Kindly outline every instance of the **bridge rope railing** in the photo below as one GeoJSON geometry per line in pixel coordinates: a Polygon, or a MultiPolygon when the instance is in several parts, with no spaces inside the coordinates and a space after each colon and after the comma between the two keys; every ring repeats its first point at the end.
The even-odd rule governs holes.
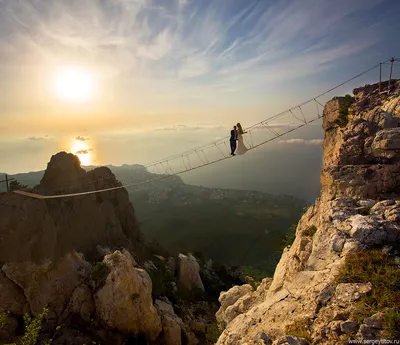
{"type": "MultiPolygon", "coordinates": [[[[113,175],[66,185],[52,185],[49,190],[44,190],[44,195],[20,190],[14,192],[30,197],[42,199],[50,199],[80,196],[116,190],[155,182],[219,162],[235,157],[230,154],[229,137],[224,137],[206,144],[153,162],[143,166],[138,164],[132,171],[135,177],[129,181],[124,181],[115,186],[107,186],[108,181],[115,182],[113,175]],[[154,177],[154,173],[161,176],[154,177]],[[87,190],[82,192],[84,186],[87,190]]],[[[249,151],[282,137],[316,121],[323,117],[323,109],[326,102],[321,99],[339,88],[389,62],[397,61],[399,59],[390,59],[382,63],[379,63],[326,91],[310,99],[244,129],[245,133],[243,145],[249,151]]]]}

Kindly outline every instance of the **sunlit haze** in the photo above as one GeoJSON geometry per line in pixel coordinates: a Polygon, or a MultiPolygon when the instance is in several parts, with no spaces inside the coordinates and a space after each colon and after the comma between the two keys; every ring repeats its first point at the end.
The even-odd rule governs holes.
{"type": "Polygon", "coordinates": [[[61,100],[65,101],[74,102],[81,102],[90,101],[94,95],[95,89],[95,82],[93,77],[90,72],[81,67],[71,66],[65,66],[67,67],[62,67],[54,73],[53,80],[53,86],[55,95],[61,100]]]}
{"type": "MultiPolygon", "coordinates": [[[[44,169],[52,154],[61,151],[77,153],[83,165],[147,163],[229,135],[231,127],[239,121],[245,128],[312,97],[381,61],[400,54],[398,41],[400,2],[393,0],[281,0],[266,1],[250,0],[120,0],[116,1],[40,0],[0,0],[0,172],[14,173],[44,169]]],[[[241,170],[255,165],[262,154],[266,165],[278,167],[285,192],[292,192],[284,176],[302,169],[287,166],[282,157],[288,158],[294,146],[304,148],[304,172],[313,167],[317,174],[321,156],[313,151],[322,138],[321,122],[317,122],[304,132],[296,132],[268,147],[261,147],[228,169],[235,176],[230,187],[248,187],[246,178],[238,175],[241,170]]],[[[357,86],[377,81],[378,73],[373,71],[343,88],[337,92],[344,95],[357,86]]],[[[216,185],[209,167],[187,178],[194,183],[216,185]]],[[[382,67],[384,78],[388,77],[388,65],[382,67]]],[[[393,77],[399,77],[397,68],[393,77]]]]}

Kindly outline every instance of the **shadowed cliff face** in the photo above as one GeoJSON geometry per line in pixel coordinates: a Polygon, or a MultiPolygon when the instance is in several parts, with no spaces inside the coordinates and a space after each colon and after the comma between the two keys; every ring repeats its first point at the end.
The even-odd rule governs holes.
{"type": "Polygon", "coordinates": [[[370,257],[370,250],[374,249],[377,256],[388,255],[392,263],[390,268],[400,273],[400,256],[400,203],[399,199],[400,175],[400,81],[395,81],[392,94],[379,93],[378,83],[354,90],[354,98],[348,97],[335,98],[327,103],[324,110],[323,127],[325,131],[323,166],[321,173],[321,193],[315,204],[309,208],[300,220],[293,244],[285,249],[272,280],[265,279],[255,292],[248,286],[236,287],[220,296],[221,307],[216,316],[221,325],[228,325],[216,344],[225,345],[262,344],[338,344],[350,339],[384,339],[388,335],[384,320],[387,310],[369,310],[357,319],[351,316],[356,311],[356,304],[375,289],[378,296],[380,286],[375,286],[370,282],[357,277],[351,282],[336,282],[337,277],[344,271],[348,257],[355,255],[370,257]]]}
{"type": "MultiPolygon", "coordinates": [[[[78,251],[90,256],[95,253],[97,245],[113,248],[122,247],[134,250],[140,257],[143,248],[139,229],[135,218],[134,207],[130,204],[128,193],[124,188],[113,191],[79,197],[44,200],[33,199],[13,193],[0,194],[0,261],[39,261],[58,258],[72,250],[78,251]]],[[[60,194],[66,191],[70,193],[112,187],[120,185],[109,169],[104,167],[98,168],[88,172],[81,168],[79,160],[75,155],[60,152],[52,157],[45,172],[40,184],[33,189],[37,192],[43,194],[60,194]]]]}

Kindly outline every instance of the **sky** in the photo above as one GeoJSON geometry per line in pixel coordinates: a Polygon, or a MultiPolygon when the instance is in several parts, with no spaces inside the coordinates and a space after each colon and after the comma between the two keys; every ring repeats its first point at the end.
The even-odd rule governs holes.
{"type": "MultiPolygon", "coordinates": [[[[400,2],[396,0],[93,0],[0,0],[0,171],[11,173],[32,171],[44,169],[52,154],[61,151],[77,153],[84,164],[144,164],[227,135],[233,124],[240,121],[245,128],[314,96],[375,64],[393,56],[400,57],[398,41],[400,2]]],[[[323,135],[319,123],[310,130],[305,141],[295,134],[274,144],[274,154],[288,152],[295,145],[312,154],[313,146],[308,142],[319,143],[323,135]]],[[[376,70],[340,91],[349,93],[353,87],[378,80],[376,70]]],[[[206,171],[191,180],[205,181],[206,171]]],[[[320,155],[313,155],[314,159],[320,161],[320,155]]],[[[239,180],[232,184],[242,186],[239,180]]]]}

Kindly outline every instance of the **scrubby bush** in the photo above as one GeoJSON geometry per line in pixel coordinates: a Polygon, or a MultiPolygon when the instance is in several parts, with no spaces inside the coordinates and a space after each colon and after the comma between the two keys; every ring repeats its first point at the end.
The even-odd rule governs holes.
{"type": "Polygon", "coordinates": [[[288,232],[286,235],[281,241],[279,248],[279,249],[282,253],[283,251],[287,246],[291,246],[293,243],[296,237],[296,231],[298,224],[299,223],[294,223],[296,224],[292,224],[288,230],[288,232]]]}
{"type": "Polygon", "coordinates": [[[337,283],[371,283],[373,287],[372,291],[367,294],[363,294],[357,303],[356,308],[352,316],[361,323],[366,318],[378,312],[384,312],[384,327],[388,338],[393,339],[400,339],[400,269],[392,256],[383,252],[382,250],[373,250],[367,250],[349,254],[346,259],[344,268],[337,278],[337,283]]]}
{"type": "Polygon", "coordinates": [[[346,94],[340,105],[339,111],[339,115],[338,119],[335,120],[335,124],[336,124],[340,127],[345,127],[347,124],[349,120],[348,119],[349,107],[353,104],[354,100],[354,99],[351,95],[347,94],[346,94]]]}
{"type": "Polygon", "coordinates": [[[309,319],[299,319],[295,321],[291,324],[287,326],[286,325],[285,333],[288,335],[297,336],[295,337],[303,338],[311,342],[311,320],[309,319]]]}

